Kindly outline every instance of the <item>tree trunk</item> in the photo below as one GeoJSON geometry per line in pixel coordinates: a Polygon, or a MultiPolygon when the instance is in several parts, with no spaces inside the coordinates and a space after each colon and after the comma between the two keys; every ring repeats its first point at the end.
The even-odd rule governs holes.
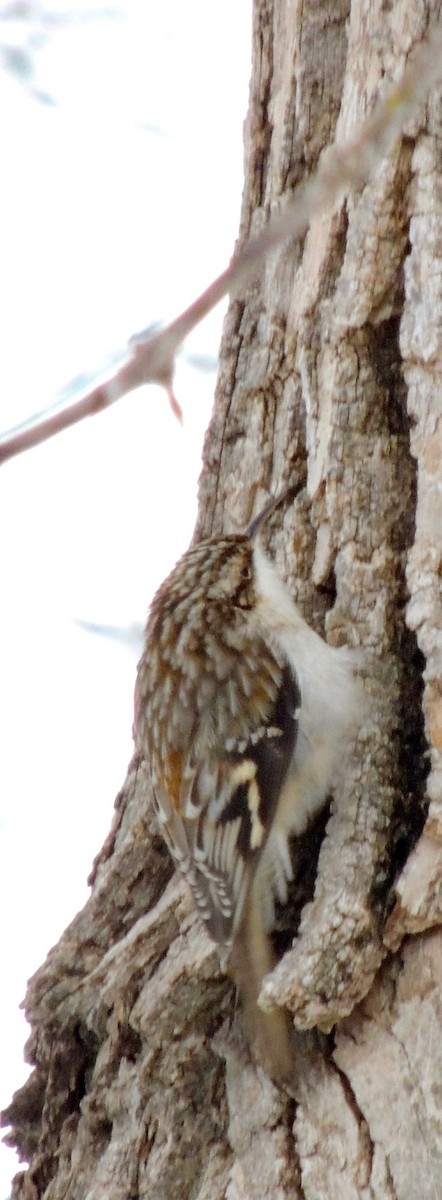
{"type": "MultiPolygon", "coordinates": [[[[363,189],[312,224],[306,240],[274,253],[246,296],[233,300],[226,319],[215,408],[206,440],[197,535],[241,528],[268,495],[294,484],[301,489],[283,518],[273,517],[269,546],[303,613],[330,641],[364,647],[367,706],[357,745],[329,819],[318,823],[300,848],[304,869],[280,923],[291,930],[290,947],[265,985],[261,1001],[288,1005],[298,1031],[299,1073],[294,1085],[296,1101],[279,1091],[250,1058],[233,992],[157,831],[146,786],[135,761],[117,803],[113,829],[95,865],[91,897],[29,985],[26,1007],[33,1031],[27,1049],[35,1070],[5,1115],[30,1169],[15,1178],[13,1197],[53,1200],[170,1200],[295,1200],[434,1200],[441,1195],[442,941],[439,929],[442,902],[441,685],[442,437],[440,386],[442,344],[441,97],[438,93],[363,189]]],[[[314,169],[324,145],[349,136],[423,36],[441,7],[432,0],[377,2],[255,0],[251,103],[246,128],[246,180],[240,237],[259,229],[283,194],[314,169]]]]}

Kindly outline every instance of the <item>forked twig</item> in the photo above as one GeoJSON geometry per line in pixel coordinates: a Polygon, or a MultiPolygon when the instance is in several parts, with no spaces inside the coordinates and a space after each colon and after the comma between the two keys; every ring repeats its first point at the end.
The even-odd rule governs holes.
{"type": "Polygon", "coordinates": [[[181,314],[161,330],[131,338],[125,355],[118,366],[109,368],[110,374],[83,389],[71,405],[61,399],[53,408],[0,436],[0,463],[44,441],[86,417],[105,409],[136,387],[149,383],[163,385],[176,416],[181,417],[181,411],[173,391],[173,378],[176,352],[195,326],[229,293],[234,295],[247,283],[270,253],[288,239],[301,238],[306,232],[311,219],[333,205],[340,195],[367,179],[375,163],[384,157],[409,118],[413,116],[428,96],[432,87],[442,79],[442,25],[439,24],[425,42],[417,48],[398,82],[363,123],[353,138],[343,144],[328,148],[322,157],[317,172],[305,183],[301,183],[258,235],[248,240],[234,256],[228,268],[181,314]]]}

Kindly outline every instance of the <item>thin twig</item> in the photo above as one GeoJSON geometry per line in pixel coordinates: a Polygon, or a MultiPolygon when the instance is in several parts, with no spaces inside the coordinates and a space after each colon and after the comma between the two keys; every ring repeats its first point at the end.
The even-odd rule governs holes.
{"type": "Polygon", "coordinates": [[[230,266],[183,312],[164,329],[145,335],[138,335],[130,339],[124,360],[108,377],[83,391],[71,406],[60,403],[53,409],[0,436],[0,463],[45,440],[83,419],[105,409],[136,387],[149,383],[162,384],[176,415],[181,418],[181,411],[173,391],[173,377],[176,352],[190,332],[228,293],[235,294],[247,283],[271,252],[287,240],[304,236],[312,217],[332,207],[339,196],[367,179],[376,163],[384,157],[408,120],[418,111],[433,86],[442,79],[442,25],[439,24],[428,39],[416,50],[398,82],[359,128],[355,136],[347,142],[327,149],[314,176],[296,188],[289,201],[283,204],[259,235],[247,241],[232,259],[230,266]]]}

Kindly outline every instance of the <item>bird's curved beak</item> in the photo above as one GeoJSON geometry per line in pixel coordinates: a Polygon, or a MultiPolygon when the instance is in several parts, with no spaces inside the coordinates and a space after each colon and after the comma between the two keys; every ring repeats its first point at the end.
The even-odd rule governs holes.
{"type": "Polygon", "coordinates": [[[291,486],[275,497],[271,497],[264,506],[258,515],[252,519],[246,530],[246,536],[253,540],[261,529],[264,523],[277,507],[289,498],[294,499],[301,489],[302,485],[298,487],[291,486]]]}

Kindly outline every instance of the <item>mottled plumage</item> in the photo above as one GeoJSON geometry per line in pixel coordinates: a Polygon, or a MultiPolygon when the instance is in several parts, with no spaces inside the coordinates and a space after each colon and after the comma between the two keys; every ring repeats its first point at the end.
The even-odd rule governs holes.
{"type": "MultiPolygon", "coordinates": [[[[288,838],[302,831],[329,794],[352,722],[358,717],[359,697],[350,651],[332,649],[304,622],[275,570],[254,540],[257,524],[247,535],[234,535],[203,541],[186,553],[157,592],[151,607],[136,688],[136,737],[151,778],[160,827],[173,858],[190,883],[197,906],[214,940],[231,953],[234,969],[244,995],[251,984],[245,1006],[249,1013],[255,1008],[263,974],[271,968],[273,961],[266,933],[271,926],[275,898],[284,902],[291,873],[288,838]]],[[[260,1053],[270,1071],[278,1077],[287,1072],[288,1038],[286,1020],[255,1012],[260,1053]]]]}
{"type": "Polygon", "coordinates": [[[201,543],[186,554],[157,593],[152,605],[137,685],[138,733],[149,765],[161,828],[173,855],[191,883],[198,906],[214,939],[228,946],[239,922],[247,890],[272,821],[273,813],[291,758],[296,737],[296,713],[301,699],[296,680],[279,645],[266,639],[255,616],[256,600],[251,541],[244,537],[228,537],[201,543]]]}

